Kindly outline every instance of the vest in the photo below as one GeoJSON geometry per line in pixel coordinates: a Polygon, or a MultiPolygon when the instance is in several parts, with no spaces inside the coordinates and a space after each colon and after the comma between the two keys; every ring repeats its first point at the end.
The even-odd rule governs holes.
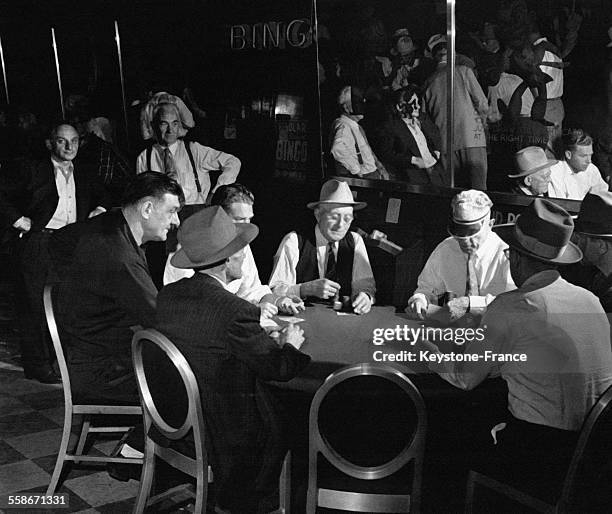
{"type": "MultiPolygon", "coordinates": [[[[296,283],[300,284],[306,282],[316,280],[320,278],[318,265],[315,234],[314,230],[307,235],[299,232],[297,234],[298,239],[299,259],[296,268],[296,283]]],[[[336,263],[337,277],[337,282],[341,285],[340,296],[351,296],[355,241],[351,231],[349,231],[342,240],[339,241],[336,263]]],[[[315,299],[317,302],[321,299],[315,299]]]]}

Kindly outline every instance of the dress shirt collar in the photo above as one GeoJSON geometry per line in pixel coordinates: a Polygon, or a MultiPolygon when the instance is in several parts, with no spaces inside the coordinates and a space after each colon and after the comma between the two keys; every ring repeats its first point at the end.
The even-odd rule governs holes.
{"type": "MultiPolygon", "coordinates": [[[[318,225],[316,225],[315,228],[315,240],[317,248],[322,246],[327,247],[330,242],[322,234],[318,225]]],[[[333,242],[334,250],[336,250],[338,246],[338,242],[333,242]]]]}
{"type": "Polygon", "coordinates": [[[209,276],[213,278],[219,282],[224,289],[230,292],[233,292],[229,289],[228,288],[228,284],[227,284],[214,274],[209,271],[211,270],[202,270],[198,272],[200,273],[209,276]]]}
{"type": "Polygon", "coordinates": [[[358,122],[348,115],[347,114],[343,114],[339,117],[341,118],[349,123],[350,125],[354,126],[356,130],[360,130],[359,129],[360,126],[358,122]]]}
{"type": "Polygon", "coordinates": [[[537,45],[542,42],[548,41],[546,37],[541,37],[533,42],[532,45],[533,46],[537,45]]]}
{"type": "Polygon", "coordinates": [[[537,273],[528,278],[520,287],[519,289],[524,292],[530,292],[547,286],[551,284],[560,278],[560,273],[556,270],[551,269],[549,270],[545,270],[537,273]]]}
{"type": "Polygon", "coordinates": [[[51,156],[51,160],[54,170],[54,171],[59,170],[65,175],[69,175],[73,171],[74,167],[72,161],[61,161],[63,162],[58,161],[52,157],[51,156]]]}
{"type": "MultiPolygon", "coordinates": [[[[173,157],[175,156],[178,149],[179,144],[180,140],[177,140],[176,142],[168,146],[167,148],[169,148],[170,152],[173,157]]],[[[159,149],[162,154],[166,147],[162,146],[158,144],[159,149]]]]}

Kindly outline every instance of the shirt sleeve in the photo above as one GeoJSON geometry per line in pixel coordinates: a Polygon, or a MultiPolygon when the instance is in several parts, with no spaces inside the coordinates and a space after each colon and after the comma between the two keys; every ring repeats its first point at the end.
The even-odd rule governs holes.
{"type": "Polygon", "coordinates": [[[207,171],[220,170],[221,172],[215,187],[211,192],[214,192],[219,186],[234,183],[240,171],[241,165],[241,161],[235,156],[209,147],[205,147],[201,145],[197,145],[199,157],[198,164],[199,171],[207,171]]]}
{"type": "Polygon", "coordinates": [[[590,193],[608,192],[608,184],[604,181],[600,172],[598,168],[593,164],[592,166],[593,170],[591,174],[591,186],[589,192],[590,193]]]}
{"type": "Polygon", "coordinates": [[[289,295],[300,296],[300,285],[296,283],[296,269],[299,258],[298,238],[296,232],[291,232],[285,236],[281,242],[274,258],[274,264],[269,283],[271,290],[276,294],[282,296],[289,295]]]}
{"type": "Polygon", "coordinates": [[[237,294],[242,298],[247,301],[254,304],[258,304],[263,296],[271,293],[270,287],[261,283],[257,268],[250,246],[247,246],[245,251],[246,253],[244,262],[242,266],[242,271],[243,275],[241,284],[237,294]]]}
{"type": "Polygon", "coordinates": [[[335,160],[344,166],[352,174],[357,175],[362,171],[358,161],[355,149],[355,141],[352,133],[349,127],[344,124],[339,124],[336,129],[332,145],[331,152],[335,160]]]}
{"type": "Polygon", "coordinates": [[[375,301],[376,286],[375,281],[369,260],[366,247],[362,237],[358,233],[352,232],[355,244],[353,265],[352,288],[353,297],[360,292],[365,292],[370,296],[373,302],[375,301]]]}
{"type": "Polygon", "coordinates": [[[471,68],[465,66],[465,75],[469,94],[472,100],[472,102],[479,115],[486,117],[489,109],[489,105],[486,97],[471,68]]]}
{"type": "Polygon", "coordinates": [[[154,284],[144,263],[129,261],[123,263],[118,274],[115,276],[116,297],[118,301],[126,311],[132,315],[143,327],[154,326],[155,321],[157,289],[154,284]]]}
{"type": "Polygon", "coordinates": [[[443,282],[441,281],[439,271],[441,263],[441,257],[439,247],[432,252],[418,278],[417,283],[417,288],[412,297],[420,297],[431,303],[434,297],[445,292],[445,288],[443,282]]]}
{"type": "Polygon", "coordinates": [[[193,276],[194,273],[193,270],[183,269],[177,268],[172,265],[170,261],[173,256],[176,252],[171,252],[168,256],[164,270],[163,279],[163,284],[165,285],[179,281],[183,278],[187,278],[193,276]]]}
{"type": "Polygon", "coordinates": [[[139,174],[144,172],[147,171],[146,154],[146,150],[143,150],[139,155],[137,159],[136,166],[136,173],[139,174]]]}

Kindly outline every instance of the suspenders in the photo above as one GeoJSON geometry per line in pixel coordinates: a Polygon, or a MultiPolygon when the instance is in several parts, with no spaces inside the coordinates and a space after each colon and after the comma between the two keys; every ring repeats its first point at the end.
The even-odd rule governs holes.
{"type": "MultiPolygon", "coordinates": [[[[187,152],[188,156],[193,172],[195,182],[198,194],[202,192],[201,185],[198,177],[195,162],[189,141],[184,141],[184,145],[187,152]]],[[[146,155],[147,169],[151,171],[151,158],[153,145],[149,145],[146,150],[146,155]]]]}

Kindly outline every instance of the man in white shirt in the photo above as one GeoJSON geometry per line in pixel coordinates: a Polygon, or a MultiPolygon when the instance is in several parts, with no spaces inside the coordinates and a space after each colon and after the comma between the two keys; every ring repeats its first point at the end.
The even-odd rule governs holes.
{"type": "Polygon", "coordinates": [[[564,159],[551,167],[551,180],[548,191],[550,197],[563,198],[581,201],[587,194],[608,191],[608,184],[604,181],[598,168],[591,161],[593,150],[593,139],[581,129],[575,129],[563,136],[564,159]]]}
{"type": "Polygon", "coordinates": [[[548,196],[548,190],[550,182],[551,172],[551,166],[555,165],[558,161],[547,159],[544,149],[534,146],[530,146],[518,151],[515,155],[515,161],[518,173],[507,176],[517,180],[512,191],[517,194],[521,194],[531,196],[548,196]]]}
{"type": "MultiPolygon", "coordinates": [[[[270,287],[261,283],[255,261],[250,246],[246,244],[244,259],[242,263],[242,273],[240,278],[228,282],[226,289],[241,298],[251,303],[259,306],[262,316],[268,318],[278,313],[279,308],[283,313],[295,314],[304,308],[303,303],[298,297],[278,296],[272,293],[270,287]]],[[[212,197],[211,204],[221,206],[235,223],[249,223],[254,215],[253,209],[254,197],[251,191],[241,184],[235,183],[219,187],[212,197]]],[[[172,283],[194,275],[193,269],[187,268],[178,268],[172,265],[171,260],[175,252],[169,254],[164,271],[164,285],[172,283]]]]}
{"type": "Polygon", "coordinates": [[[207,203],[209,193],[213,193],[217,187],[234,182],[239,173],[241,164],[239,159],[232,155],[202,145],[196,142],[185,142],[179,136],[183,128],[179,111],[177,105],[170,103],[161,103],[154,108],[151,123],[155,136],[155,144],[142,152],[137,158],[137,174],[148,170],[163,172],[176,179],[183,189],[185,196],[185,206],[181,211],[183,219],[201,207],[187,207],[189,206],[202,206],[207,203]],[[214,190],[210,191],[211,185],[209,172],[221,170],[214,190]]]}
{"type": "Polygon", "coordinates": [[[111,202],[94,170],[82,164],[73,164],[79,148],[79,137],[77,131],[72,125],[63,122],[53,126],[46,143],[51,156],[38,162],[24,162],[9,174],[3,176],[0,186],[0,217],[4,217],[19,234],[20,276],[22,283],[18,289],[25,297],[20,301],[21,343],[22,361],[26,378],[32,378],[45,383],[59,382],[50,365],[54,359],[47,340],[42,299],[43,291],[51,266],[48,250],[49,237],[52,232],[76,221],[81,221],[105,212],[111,202]]]}
{"type": "Polygon", "coordinates": [[[369,312],[374,301],[376,286],[364,241],[358,233],[348,231],[353,220],[353,210],[362,209],[367,205],[363,202],[355,202],[347,183],[336,180],[329,180],[322,187],[319,201],[308,203],[306,207],[313,209],[317,224],[311,234],[291,232],[283,238],[274,259],[274,265],[270,280],[270,286],[276,294],[287,295],[294,295],[307,299],[328,300],[341,297],[349,297],[351,306],[356,314],[364,314],[369,312]]]}
{"type": "Polygon", "coordinates": [[[451,236],[442,241],[431,254],[418,278],[418,287],[408,302],[406,310],[424,318],[430,303],[436,305],[438,297],[448,292],[452,292],[460,298],[452,300],[466,311],[482,311],[498,294],[515,288],[510,274],[509,263],[503,252],[507,245],[491,229],[493,222],[491,215],[492,202],[485,193],[475,190],[466,190],[456,195],[452,201],[452,217],[448,229],[451,236]]]}

